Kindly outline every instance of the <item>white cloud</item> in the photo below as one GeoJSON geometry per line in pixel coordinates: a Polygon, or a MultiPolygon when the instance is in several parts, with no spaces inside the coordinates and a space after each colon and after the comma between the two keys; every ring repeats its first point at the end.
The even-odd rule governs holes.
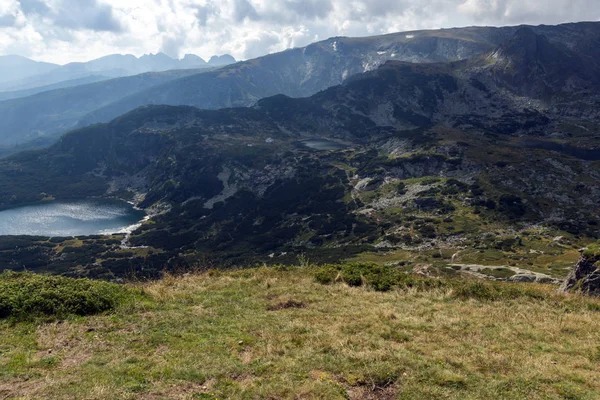
{"type": "Polygon", "coordinates": [[[211,55],[229,53],[239,59],[251,58],[267,53],[304,45],[333,36],[358,36],[382,34],[396,31],[481,24],[490,25],[556,23],[581,20],[600,20],[600,1],[596,0],[0,0],[0,54],[16,53],[37,59],[62,63],[87,60],[111,53],[131,53],[137,55],[162,51],[172,56],[182,56],[187,53],[194,53],[208,59],[211,55]]]}

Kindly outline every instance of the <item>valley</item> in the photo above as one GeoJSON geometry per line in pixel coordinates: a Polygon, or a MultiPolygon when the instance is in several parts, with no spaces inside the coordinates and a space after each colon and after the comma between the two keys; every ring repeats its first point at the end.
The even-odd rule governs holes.
{"type": "MultiPolygon", "coordinates": [[[[0,399],[151,399],[596,399],[599,393],[600,240],[600,21],[555,25],[459,28],[402,32],[368,37],[337,37],[238,62],[230,56],[172,58],[163,53],[140,57],[116,55],[60,66],[14,57],[0,58],[13,64],[0,87],[14,89],[0,93],[0,336],[0,399]]],[[[236,22],[243,26],[260,22],[256,11],[236,22]]]]}
{"type": "MultiPolygon", "coordinates": [[[[145,106],[112,121],[69,132],[47,150],[25,152],[0,160],[0,207],[12,207],[50,197],[59,201],[109,196],[133,202],[154,216],[128,238],[132,246],[154,249],[152,255],[110,253],[110,259],[91,257],[95,261],[94,274],[114,276],[113,263],[135,263],[142,275],[156,275],[155,264],[177,269],[216,266],[251,266],[262,262],[293,263],[301,255],[318,262],[337,262],[371,254],[388,254],[388,262],[404,263],[408,269],[425,264],[432,274],[456,273],[451,264],[505,265],[562,279],[577,259],[577,250],[598,238],[599,161],[595,155],[598,122],[581,107],[581,95],[595,88],[595,64],[565,72],[559,66],[545,65],[545,75],[528,95],[514,81],[531,75],[548,56],[584,58],[589,54],[574,55],[525,27],[504,45],[489,54],[461,62],[420,64],[390,61],[375,70],[349,78],[346,82],[305,98],[294,99],[283,95],[262,99],[253,107],[211,111],[181,106],[145,106]],[[552,90],[545,88],[549,78],[554,80],[552,90]],[[506,76],[505,64],[515,71],[506,76]],[[570,93],[560,89],[568,82],[570,93]],[[522,108],[526,97],[530,108],[522,108]]],[[[69,267],[73,274],[86,276],[87,267],[83,263],[69,267]]],[[[38,266],[45,268],[50,263],[41,256],[38,266]]],[[[50,259],[58,257],[54,249],[46,254],[50,259]]]]}

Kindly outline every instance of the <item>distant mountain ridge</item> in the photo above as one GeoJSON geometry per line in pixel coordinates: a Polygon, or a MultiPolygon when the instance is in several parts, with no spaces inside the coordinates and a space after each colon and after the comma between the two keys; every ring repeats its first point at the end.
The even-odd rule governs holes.
{"type": "Polygon", "coordinates": [[[13,79],[0,79],[0,91],[13,91],[30,89],[41,86],[45,86],[76,79],[81,79],[93,75],[102,75],[110,78],[126,76],[149,72],[157,72],[178,69],[195,69],[226,65],[235,62],[234,58],[228,55],[218,57],[214,56],[208,63],[200,57],[190,54],[181,59],[174,59],[163,53],[144,55],[138,58],[130,54],[125,55],[117,54],[110,55],[86,62],[75,62],[60,66],[52,64],[38,63],[22,57],[14,56],[0,57],[0,71],[10,68],[9,60],[18,59],[22,63],[29,65],[38,65],[37,73],[29,73],[19,78],[13,79]]]}
{"type": "Polygon", "coordinates": [[[47,73],[55,69],[60,67],[59,65],[48,63],[34,61],[27,58],[15,55],[6,55],[4,56],[0,56],[0,88],[8,84],[13,81],[22,80],[33,76],[47,73]]]}
{"type": "Polygon", "coordinates": [[[76,122],[88,112],[126,96],[170,80],[197,73],[203,71],[198,69],[187,69],[162,72],[150,72],[129,77],[115,78],[78,86],[52,90],[40,93],[27,97],[8,100],[0,102],[0,118],[2,126],[2,143],[5,148],[42,138],[47,139],[76,127],[76,122]],[[23,135],[24,130],[29,134],[23,135]]]}
{"type": "MultiPolygon", "coordinates": [[[[417,63],[454,62],[491,54],[509,40],[523,40],[513,37],[521,29],[527,28],[541,39],[535,38],[533,45],[540,41],[545,47],[561,49],[561,54],[566,57],[576,54],[585,64],[593,64],[600,60],[600,23],[575,23],[553,26],[475,27],[403,32],[379,36],[359,38],[336,37],[301,48],[292,49],[212,70],[203,71],[142,88],[94,105],[81,107],[76,102],[63,104],[60,121],[55,120],[60,105],[54,104],[58,99],[48,95],[41,97],[37,95],[15,101],[0,102],[0,146],[8,146],[41,137],[55,137],[76,126],[81,127],[100,122],[106,122],[138,107],[152,104],[189,105],[205,109],[250,106],[262,98],[280,94],[293,97],[305,97],[342,83],[350,76],[372,70],[390,60],[417,63]]],[[[494,62],[472,66],[483,70],[489,65],[494,65],[494,74],[485,74],[486,80],[496,77],[509,86],[509,70],[494,62]]],[[[68,98],[71,90],[94,99],[101,85],[64,89],[60,96],[68,98]]],[[[525,82],[540,75],[540,70],[529,72],[523,71],[513,78],[525,82]]],[[[193,57],[185,57],[182,62],[195,62],[193,57]]]]}
{"type": "MultiPolygon", "coordinates": [[[[213,109],[251,105],[261,98],[282,94],[293,97],[305,97],[339,84],[352,75],[375,69],[389,60],[393,60],[417,63],[432,63],[464,60],[491,53],[523,27],[471,27],[438,30],[406,32],[363,38],[333,38],[301,48],[293,49],[238,63],[210,73],[182,78],[135,94],[93,112],[80,121],[79,127],[98,122],[106,122],[126,112],[147,104],[189,105],[205,109],[213,109]]],[[[536,34],[542,35],[546,41],[595,60],[600,60],[600,23],[579,23],[554,26],[526,27],[536,34]]]]}
{"type": "Polygon", "coordinates": [[[101,81],[111,79],[101,75],[91,75],[81,78],[64,81],[48,85],[36,87],[29,89],[13,91],[0,92],[0,101],[22,98],[23,97],[28,97],[36,94],[53,90],[84,85],[101,81]]]}

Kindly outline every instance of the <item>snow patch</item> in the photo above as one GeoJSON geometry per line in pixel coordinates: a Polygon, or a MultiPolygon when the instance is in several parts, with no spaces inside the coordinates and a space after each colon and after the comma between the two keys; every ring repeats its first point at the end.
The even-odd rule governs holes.
{"type": "Polygon", "coordinates": [[[364,61],[362,67],[363,65],[363,72],[368,72],[377,68],[380,65],[376,62],[372,61],[364,61]]]}
{"type": "Polygon", "coordinates": [[[408,39],[412,39],[416,36],[412,35],[406,35],[405,37],[408,39]]]}

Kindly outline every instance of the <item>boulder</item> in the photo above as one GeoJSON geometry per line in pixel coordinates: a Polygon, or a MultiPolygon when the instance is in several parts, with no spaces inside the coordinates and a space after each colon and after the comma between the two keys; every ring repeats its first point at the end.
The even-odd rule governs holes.
{"type": "Polygon", "coordinates": [[[572,291],[595,296],[600,296],[600,270],[598,269],[600,266],[600,253],[589,250],[582,250],[582,254],[580,259],[577,263],[560,288],[561,291],[566,292],[572,291]]]}
{"type": "Polygon", "coordinates": [[[508,281],[513,282],[536,282],[537,280],[537,275],[520,273],[513,276],[509,278],[508,277],[508,281]]]}

